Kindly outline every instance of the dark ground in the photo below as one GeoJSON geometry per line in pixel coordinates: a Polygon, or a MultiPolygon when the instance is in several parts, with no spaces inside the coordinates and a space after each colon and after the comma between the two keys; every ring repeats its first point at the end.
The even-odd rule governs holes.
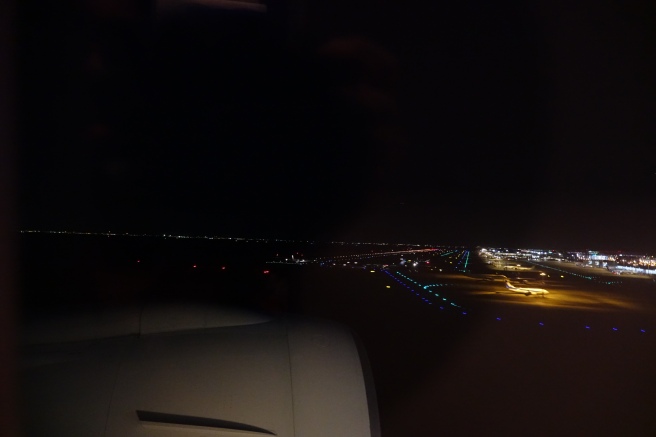
{"type": "MultiPolygon", "coordinates": [[[[414,435],[629,435],[633,436],[652,435],[656,428],[651,412],[656,408],[656,379],[653,372],[656,354],[650,332],[641,335],[636,328],[654,315],[617,311],[566,310],[533,306],[501,305],[459,295],[456,289],[444,292],[448,297],[467,305],[467,317],[456,311],[440,311],[424,302],[381,272],[370,273],[371,269],[265,264],[266,257],[284,250],[313,249],[292,244],[274,248],[267,244],[160,239],[52,236],[29,236],[30,245],[24,245],[23,288],[25,315],[39,318],[48,313],[101,307],[106,308],[155,300],[180,299],[241,306],[278,315],[291,313],[337,321],[349,326],[365,347],[374,377],[383,437],[414,435]],[[618,321],[623,329],[616,333],[608,327],[618,321]],[[590,324],[594,330],[582,329],[584,324],[590,324]]],[[[362,253],[371,251],[343,245],[341,253],[362,253]]],[[[411,274],[421,282],[432,273],[411,274]]],[[[472,259],[474,270],[484,267],[472,259]]],[[[434,265],[444,261],[435,256],[434,265]]]]}

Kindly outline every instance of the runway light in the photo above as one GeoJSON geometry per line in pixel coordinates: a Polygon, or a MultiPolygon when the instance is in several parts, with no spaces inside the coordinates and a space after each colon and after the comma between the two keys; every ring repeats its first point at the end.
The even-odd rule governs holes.
{"type": "Polygon", "coordinates": [[[590,326],[585,326],[586,329],[591,329],[590,326]]]}
{"type": "Polygon", "coordinates": [[[499,317],[498,317],[495,319],[499,321],[502,319],[499,317]]]}
{"type": "Polygon", "coordinates": [[[540,327],[541,326],[544,326],[544,323],[543,322],[539,322],[540,327]]]}
{"type": "Polygon", "coordinates": [[[646,330],[643,329],[639,330],[643,333],[646,333],[646,330]]]}
{"type": "Polygon", "coordinates": [[[615,331],[618,331],[618,328],[615,327],[611,328],[615,331]]]}
{"type": "Polygon", "coordinates": [[[392,287],[388,285],[385,287],[388,288],[388,289],[392,287]]]}

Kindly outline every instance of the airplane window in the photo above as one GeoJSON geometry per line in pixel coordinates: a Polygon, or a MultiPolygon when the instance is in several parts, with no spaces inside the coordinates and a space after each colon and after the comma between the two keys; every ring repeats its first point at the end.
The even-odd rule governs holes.
{"type": "Polygon", "coordinates": [[[40,370],[70,372],[70,386],[84,390],[97,374],[99,407],[89,404],[79,429],[91,430],[100,423],[116,435],[168,426],[247,430],[264,435],[325,435],[315,425],[326,417],[342,417],[355,435],[653,435],[656,429],[651,407],[656,406],[655,350],[656,272],[656,168],[654,8],[650,2],[561,5],[544,2],[421,2],[234,0],[42,1],[15,2],[13,74],[15,144],[15,241],[18,392],[28,398],[21,425],[30,436],[41,432],[27,423],[32,413],[56,422],[62,412],[29,403],[49,388],[40,370]],[[220,414],[201,403],[196,411],[170,410],[164,400],[138,406],[141,384],[154,392],[163,387],[148,364],[160,361],[167,370],[187,368],[175,389],[211,392],[196,376],[213,371],[202,359],[175,360],[183,355],[207,357],[232,377],[220,381],[236,394],[211,401],[224,408],[220,414]],[[297,381],[295,396],[316,396],[314,375],[351,375],[351,364],[363,374],[348,380],[362,390],[339,392],[350,401],[327,400],[320,411],[304,411],[285,384],[297,381]],[[121,405],[130,405],[131,423],[121,422],[121,405]],[[214,337],[183,337],[202,328],[214,337]],[[104,385],[123,363],[130,369],[104,385]],[[212,345],[232,352],[221,356],[212,345]]]}

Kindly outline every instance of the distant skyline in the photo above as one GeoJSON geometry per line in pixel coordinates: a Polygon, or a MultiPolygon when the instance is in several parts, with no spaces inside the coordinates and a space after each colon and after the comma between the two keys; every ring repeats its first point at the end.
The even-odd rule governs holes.
{"type": "Polygon", "coordinates": [[[576,249],[567,249],[549,246],[522,246],[471,244],[446,244],[436,241],[406,241],[338,240],[325,240],[291,239],[272,237],[257,237],[233,235],[207,234],[194,234],[188,235],[177,233],[137,233],[126,231],[114,231],[110,230],[102,231],[21,229],[20,234],[53,234],[93,236],[140,237],[175,239],[197,239],[243,241],[318,244],[338,244],[371,246],[392,245],[400,245],[446,247],[477,247],[518,250],[542,250],[549,251],[576,252],[595,251],[607,253],[621,253],[635,255],[643,255],[654,256],[656,253],[652,253],[624,251],[620,249],[593,247],[583,247],[576,249]]]}

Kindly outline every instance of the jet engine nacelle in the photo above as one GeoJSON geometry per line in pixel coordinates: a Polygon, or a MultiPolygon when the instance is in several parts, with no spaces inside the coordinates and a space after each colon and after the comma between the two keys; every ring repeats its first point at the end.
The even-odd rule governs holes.
{"type": "Polygon", "coordinates": [[[28,327],[23,364],[24,424],[28,436],[230,436],[240,433],[253,436],[326,437],[343,436],[366,437],[379,435],[376,402],[368,368],[354,337],[348,329],[329,322],[289,318],[272,319],[263,315],[228,309],[186,306],[169,306],[94,315],[45,323],[28,327]]]}

